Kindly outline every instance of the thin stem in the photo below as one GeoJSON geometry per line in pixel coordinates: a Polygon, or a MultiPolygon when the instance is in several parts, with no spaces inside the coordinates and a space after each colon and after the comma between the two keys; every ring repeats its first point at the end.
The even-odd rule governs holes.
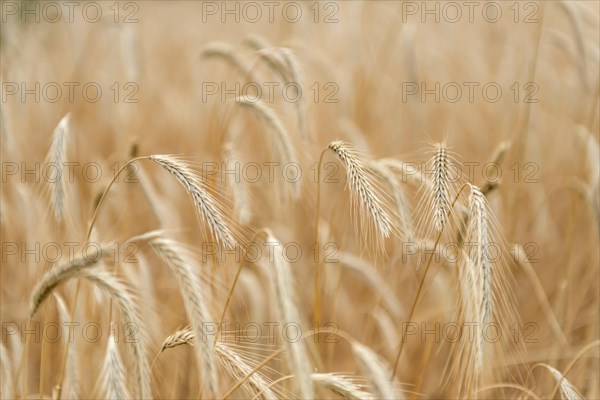
{"type": "Polygon", "coordinates": [[[240,379],[234,386],[230,388],[222,398],[224,400],[226,399],[245,382],[249,379],[249,377],[255,373],[275,357],[282,352],[283,352],[283,348],[281,348],[272,353],[261,362],[247,374],[246,374],[244,378],[240,379]]]}
{"type": "Polygon", "coordinates": [[[132,163],[139,160],[144,159],[148,159],[150,156],[140,156],[142,157],[137,157],[130,160],[119,169],[117,173],[116,173],[107,187],[104,191],[97,205],[91,220],[86,236],[86,243],[91,236],[92,230],[104,200],[113,184],[115,183],[118,177],[124,169],[128,167],[132,163]]]}
{"type": "Polygon", "coordinates": [[[290,379],[294,377],[294,375],[286,375],[288,376],[283,376],[270,383],[267,387],[263,389],[254,396],[251,400],[255,400],[256,399],[260,396],[267,390],[271,389],[272,387],[285,380],[290,379]]]}
{"type": "MultiPolygon", "coordinates": [[[[26,398],[27,388],[27,374],[26,361],[28,358],[29,349],[29,345],[28,334],[25,337],[25,345],[24,356],[21,368],[23,372],[22,375],[22,398],[26,398]]],[[[29,316],[26,325],[26,329],[28,333],[31,328],[31,316],[29,316]]]]}
{"type": "MultiPolygon", "coordinates": [[[[408,317],[408,323],[409,325],[412,321],[416,307],[422,291],[427,274],[431,264],[432,259],[440,239],[443,232],[443,227],[438,234],[433,247],[432,254],[429,259],[420,282],[415,299],[412,305],[411,310],[408,317]]],[[[395,359],[394,366],[392,372],[391,379],[393,380],[395,376],[406,338],[407,329],[402,328],[402,336],[400,346],[395,359]]]]}
{"type": "MultiPolygon", "coordinates": [[[[517,135],[517,152],[516,156],[517,162],[521,162],[527,151],[527,144],[530,127],[532,102],[526,102],[524,112],[525,114],[523,123],[517,135]]],[[[544,10],[545,4],[541,1],[540,8],[540,18],[537,27],[533,57],[533,61],[530,66],[528,73],[529,82],[535,82],[540,47],[541,41],[544,16],[544,10]]],[[[515,192],[513,198],[513,209],[517,209],[516,205],[520,198],[521,194],[521,185],[516,185],[515,192]]],[[[516,218],[511,225],[510,233],[511,237],[513,236],[516,228],[516,218]]]]}
{"type": "MultiPolygon", "coordinates": [[[[42,335],[42,344],[40,357],[39,378],[39,387],[38,392],[42,398],[43,392],[44,370],[44,356],[46,353],[46,341],[42,335]]],[[[45,314],[44,321],[44,326],[47,326],[49,309],[50,307],[50,302],[47,302],[45,309],[44,316],[45,314]]],[[[67,345],[68,347],[68,342],[67,345]]]]}
{"type": "MultiPolygon", "coordinates": [[[[261,362],[257,365],[231,388],[230,388],[222,398],[224,400],[226,399],[255,373],[259,370],[271,360],[278,355],[283,352],[284,348],[285,347],[281,347],[277,350],[276,350],[268,356],[261,362]]],[[[344,339],[351,344],[356,341],[349,335],[344,331],[340,329],[339,331],[333,332],[323,329],[317,328],[302,335],[301,340],[323,333],[332,334],[336,336],[340,337],[344,339]]]]}
{"type": "MultiPolygon", "coordinates": [[[[230,303],[232,296],[236,286],[244,264],[240,262],[236,275],[232,284],[229,291],[228,296],[226,301],[217,326],[217,330],[220,329],[222,323],[225,317],[226,312],[230,303]]],[[[256,231],[250,239],[250,241],[254,240],[259,234],[264,233],[264,229],[259,229],[261,230],[256,231]]],[[[216,344],[218,336],[218,333],[215,337],[214,343],[216,344]]]]}
{"type": "MultiPolygon", "coordinates": [[[[234,290],[236,286],[244,264],[243,262],[240,262],[235,276],[231,286],[224,306],[217,326],[217,331],[221,327],[225,317],[226,312],[230,303],[234,290]]],[[[214,344],[216,344],[219,335],[217,334],[214,339],[214,344]]]]}
{"type": "Polygon", "coordinates": [[[320,186],[321,166],[324,155],[327,150],[326,148],[321,153],[317,167],[317,180],[316,203],[316,214],[315,231],[315,251],[316,257],[315,261],[314,282],[314,300],[315,304],[314,317],[314,322],[318,328],[319,327],[321,318],[319,284],[319,269],[320,259],[319,252],[320,248],[319,241],[319,231],[320,197],[320,186]]]}
{"type": "MultiPolygon", "coordinates": [[[[101,207],[111,187],[117,180],[122,171],[135,161],[150,158],[147,156],[140,156],[132,159],[122,166],[114,176],[107,187],[104,191],[96,207],[89,226],[85,239],[85,243],[88,244],[93,228],[98,216],[101,207]]],[[[60,399],[62,387],[66,366],[66,362],[68,354],[68,344],[63,353],[61,366],[60,369],[60,373],[58,382],[56,386],[57,398],[60,399]]],[[[81,282],[81,278],[78,278],[72,302],[73,306],[70,317],[72,321],[74,317],[77,309],[77,301],[80,290],[81,282]]],[[[71,342],[71,330],[69,331],[67,344],[71,342]]],[[[110,308],[112,311],[112,299],[110,302],[110,308]]]]}
{"type": "MultiPolygon", "coordinates": [[[[431,255],[426,266],[416,294],[415,299],[412,305],[411,310],[409,314],[408,320],[408,324],[412,323],[413,316],[422,291],[427,274],[435,254],[436,249],[438,245],[445,227],[445,225],[443,225],[436,238],[431,255]]],[[[404,346],[406,339],[407,329],[402,328],[402,338],[400,343],[398,352],[395,359],[394,366],[391,376],[391,380],[393,380],[396,374],[399,362],[404,346]]],[[[469,185],[465,183],[458,192],[455,197],[448,212],[448,217],[450,214],[463,189],[469,185]]]]}
{"type": "Polygon", "coordinates": [[[162,354],[163,350],[161,349],[156,355],[153,360],[151,364],[150,371],[151,374],[155,363],[158,359],[161,354],[162,354]]]}

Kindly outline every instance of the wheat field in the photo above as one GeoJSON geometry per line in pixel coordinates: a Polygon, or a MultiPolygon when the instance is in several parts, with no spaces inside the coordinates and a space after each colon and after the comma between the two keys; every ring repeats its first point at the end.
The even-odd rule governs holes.
{"type": "Polygon", "coordinates": [[[600,3],[596,1],[313,1],[212,1],[68,2],[3,0],[1,4],[0,52],[2,185],[1,189],[0,396],[4,399],[199,399],[600,399],[600,174],[599,123],[600,3]]]}

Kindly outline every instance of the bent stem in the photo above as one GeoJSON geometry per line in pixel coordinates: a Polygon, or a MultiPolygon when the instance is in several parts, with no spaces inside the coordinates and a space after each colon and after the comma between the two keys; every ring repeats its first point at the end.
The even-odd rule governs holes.
{"type": "Polygon", "coordinates": [[[327,150],[326,148],[321,153],[317,167],[317,179],[316,202],[316,206],[315,239],[315,249],[316,255],[315,260],[314,283],[314,300],[315,304],[314,315],[314,322],[317,328],[320,326],[321,313],[320,304],[319,281],[319,269],[320,259],[319,252],[320,248],[319,243],[319,231],[320,197],[320,184],[321,166],[324,155],[327,150]]]}
{"type": "MultiPolygon", "coordinates": [[[[95,208],[85,239],[85,243],[88,244],[93,228],[98,216],[101,207],[109,191],[119,176],[129,165],[138,160],[150,158],[148,156],[142,156],[131,159],[118,170],[103,193],[95,208]]],[[[71,330],[69,330],[67,345],[63,352],[62,361],[60,371],[59,379],[55,388],[57,396],[60,400],[62,384],[64,377],[68,352],[68,343],[72,341],[71,330]]],[[[73,320],[77,307],[77,301],[80,290],[81,282],[81,278],[77,278],[77,283],[72,301],[72,309],[70,319],[73,320]]],[[[112,315],[112,298],[109,304],[109,309],[112,315]]],[[[112,317],[113,316],[109,316],[109,324],[112,317]]]]}
{"type": "MultiPolygon", "coordinates": [[[[243,261],[239,263],[239,266],[231,286],[223,309],[217,326],[217,333],[221,326],[225,317],[226,312],[228,308],[234,291],[237,285],[242,269],[244,265],[243,261]]],[[[259,234],[264,233],[264,229],[260,229],[260,230],[254,233],[250,240],[251,241],[257,238],[259,234]]],[[[214,344],[218,343],[217,342],[218,334],[215,335],[214,344]]]]}
{"type": "MultiPolygon", "coordinates": [[[[416,309],[417,304],[420,298],[421,293],[424,286],[425,280],[435,254],[436,249],[438,245],[446,225],[443,225],[437,236],[429,259],[420,282],[416,295],[409,314],[407,325],[411,323],[416,309]]],[[[402,336],[398,352],[395,358],[394,365],[391,376],[391,381],[395,378],[399,362],[404,346],[406,339],[407,329],[403,328],[402,331],[402,336]]],[[[448,211],[448,218],[452,210],[462,191],[468,184],[464,184],[457,193],[448,211]]]]}

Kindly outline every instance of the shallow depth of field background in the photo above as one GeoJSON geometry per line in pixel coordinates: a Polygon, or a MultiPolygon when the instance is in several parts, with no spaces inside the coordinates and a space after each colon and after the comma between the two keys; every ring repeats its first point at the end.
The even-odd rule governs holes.
{"type": "MultiPolygon", "coordinates": [[[[259,1],[260,19],[243,2],[150,2],[124,3],[98,2],[103,18],[93,23],[82,16],[83,4],[77,4],[70,23],[67,5],[57,3],[63,14],[58,22],[49,22],[44,3],[3,2],[0,41],[2,96],[1,290],[2,352],[2,391],[23,398],[22,370],[28,370],[27,397],[50,397],[58,375],[64,340],[52,344],[30,338],[26,357],[23,331],[33,287],[50,265],[41,250],[47,243],[58,243],[67,257],[65,242],[82,243],[98,197],[119,167],[130,159],[133,146],[138,155],[177,154],[201,170],[222,162],[225,142],[231,143],[243,166],[254,162],[262,165],[262,177],[250,183],[254,170],[237,176],[249,194],[246,204],[253,214],[244,225],[248,231],[268,227],[282,243],[297,243],[304,253],[291,266],[303,333],[310,331],[313,318],[314,230],[316,206],[315,165],[330,141],[341,138],[374,158],[392,158],[421,167],[430,157],[433,143],[445,140],[469,182],[481,186],[489,179],[496,180],[496,171],[484,168],[503,141],[511,144],[498,168],[501,176],[487,198],[508,244],[520,243],[534,274],[513,262],[511,287],[521,321],[503,336],[515,335],[524,351],[493,360],[484,386],[506,385],[478,393],[481,398],[528,398],[521,390],[507,388],[506,384],[522,385],[543,399],[552,395],[557,381],[539,362],[563,371],[579,356],[565,376],[584,398],[600,397],[599,234],[599,2],[498,2],[502,14],[495,23],[481,13],[487,2],[477,2],[469,22],[469,8],[459,1],[460,20],[441,2],[362,1],[275,3],[271,22],[267,5],[259,1]],[[235,101],[248,80],[223,57],[202,57],[203,50],[213,41],[225,42],[262,82],[279,82],[272,102],[264,85],[261,98],[283,119],[301,160],[301,196],[293,200],[286,191],[281,167],[275,167],[272,182],[264,163],[280,160],[262,121],[235,101]],[[44,162],[55,126],[69,112],[71,116],[67,161],[78,162],[66,199],[66,219],[58,224],[51,211],[46,180],[42,173],[22,176],[23,169],[44,162]],[[253,40],[291,49],[301,67],[308,136],[302,138],[297,129],[296,106],[282,95],[283,82],[249,43],[253,40]],[[95,103],[81,89],[90,82],[103,91],[95,103]],[[21,22],[22,7],[38,10],[39,23],[32,14],[21,22]],[[439,17],[423,13],[422,7],[439,8],[439,17]],[[39,243],[38,260],[23,250],[34,248],[39,243]],[[221,14],[222,8],[239,9],[238,15],[221,14]],[[287,22],[298,9],[303,13],[297,22],[287,22]],[[78,83],[69,99],[68,82],[78,83]],[[9,251],[8,243],[17,244],[17,255],[9,251]],[[8,173],[9,164],[18,168],[16,174],[8,173]],[[22,88],[36,92],[23,95],[22,88]]],[[[333,258],[360,256],[390,289],[383,288],[333,263],[321,263],[324,274],[322,318],[375,351],[391,372],[401,335],[423,272],[419,254],[407,256],[401,238],[387,239],[383,258],[357,237],[351,218],[344,168],[330,152],[323,157],[337,183],[321,183],[321,241],[334,243],[333,258]],[[381,300],[390,293],[401,307],[398,319],[381,300]]],[[[112,188],[96,224],[93,241],[122,244],[132,236],[160,228],[201,255],[206,231],[199,224],[188,196],[174,178],[150,163],[139,163],[154,188],[159,210],[153,210],[139,184],[120,181],[112,188]]],[[[120,265],[116,272],[130,287],[140,304],[151,361],[166,336],[188,323],[175,280],[159,258],[147,247],[139,246],[137,263],[120,265]]],[[[397,373],[396,392],[406,398],[455,398],[458,388],[444,380],[452,343],[420,332],[408,338],[397,373]]],[[[82,324],[95,320],[103,329],[99,342],[91,343],[75,330],[80,396],[93,396],[108,336],[108,298],[84,282],[75,320],[82,324]]],[[[277,321],[267,271],[249,263],[243,269],[225,319],[232,325],[256,323],[267,333],[264,322],[277,321]]],[[[184,346],[163,353],[153,368],[153,390],[155,398],[198,398],[198,372],[193,351],[184,346]]],[[[451,265],[435,264],[413,320],[429,329],[452,322],[456,312],[456,281],[451,265]]],[[[214,282],[210,295],[214,315],[220,314],[238,266],[233,256],[218,262],[209,256],[201,266],[214,282]]],[[[313,344],[322,357],[324,371],[361,376],[346,342],[313,344]]],[[[32,321],[42,325],[60,321],[54,299],[47,299],[32,321]]],[[[212,192],[233,203],[230,182],[213,173],[207,181],[212,192]]],[[[283,343],[280,330],[273,343],[246,343],[256,362],[283,343]]],[[[283,358],[269,363],[271,380],[290,374],[283,358]]],[[[417,209],[418,187],[403,181],[411,210],[417,209]]],[[[55,289],[71,308],[74,280],[55,289]]],[[[319,388],[318,398],[337,398],[333,393],[319,388]]],[[[224,391],[236,383],[222,373],[224,391]]],[[[131,362],[123,343],[119,343],[126,365],[131,362]]],[[[289,380],[280,382],[286,390],[294,387],[289,380]]],[[[238,390],[232,397],[248,397],[238,390]]]]}

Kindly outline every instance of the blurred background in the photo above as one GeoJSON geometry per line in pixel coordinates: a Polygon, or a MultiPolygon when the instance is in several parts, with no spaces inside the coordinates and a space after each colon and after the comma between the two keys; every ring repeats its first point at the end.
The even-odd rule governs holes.
{"type": "MultiPolygon", "coordinates": [[[[325,261],[321,318],[373,350],[390,371],[423,273],[418,256],[405,257],[403,238],[385,240],[386,257],[380,257],[358,237],[353,227],[344,167],[326,152],[322,183],[320,208],[316,211],[316,167],[322,152],[332,140],[343,139],[374,158],[398,160],[408,169],[399,174],[416,227],[420,187],[410,182],[412,167],[422,170],[436,142],[444,141],[459,164],[462,179],[482,187],[494,186],[486,196],[509,252],[510,288],[520,318],[501,332],[519,344],[489,363],[490,373],[477,396],[484,398],[560,397],[555,376],[537,365],[544,362],[562,373],[584,398],[600,397],[599,300],[599,108],[600,14],[598,1],[437,2],[390,1],[202,2],[181,1],[113,2],[1,2],[0,40],[2,100],[1,293],[3,397],[51,397],[59,375],[66,329],[58,343],[44,340],[43,328],[62,319],[56,300],[47,300],[34,317],[42,339],[23,340],[32,290],[43,274],[66,258],[70,241],[79,250],[99,198],[119,168],[135,155],[174,154],[191,163],[247,240],[260,228],[269,228],[282,243],[296,243],[304,253],[291,265],[301,326],[308,332],[314,319],[314,216],[320,215],[320,241],[333,244],[331,255],[358,270],[325,261]],[[67,113],[69,124],[64,160],[73,163],[65,197],[65,220],[56,221],[49,199],[46,163],[56,126],[67,113]],[[301,173],[299,197],[291,194],[283,165],[274,165],[270,180],[268,163],[283,160],[261,114],[241,104],[240,95],[259,99],[277,115],[297,153],[301,173]],[[221,172],[231,151],[241,165],[234,182],[221,172]],[[49,242],[61,249],[60,258],[50,254],[49,242]]],[[[131,250],[137,261],[129,267],[106,266],[129,285],[140,305],[151,361],[165,337],[187,322],[176,280],[147,246],[123,248],[127,238],[160,228],[200,255],[202,272],[212,283],[209,302],[216,317],[221,314],[240,263],[230,256],[214,257],[202,246],[210,232],[197,221],[188,196],[177,180],[153,164],[141,162],[132,174],[136,181],[117,180],[104,204],[91,239],[114,244],[124,257],[131,250]]],[[[419,331],[406,343],[394,384],[400,398],[457,398],[461,389],[445,381],[453,343],[419,331]]],[[[106,296],[84,282],[76,315],[81,324],[95,322],[105,329],[96,343],[75,336],[74,348],[79,367],[63,397],[101,397],[97,385],[109,322],[106,296]]],[[[225,315],[230,324],[278,321],[269,287],[269,270],[246,262],[225,315]]],[[[199,382],[194,352],[180,348],[162,354],[153,368],[153,391],[156,398],[198,398],[199,382]]],[[[453,268],[438,262],[412,320],[429,328],[453,321],[457,299],[453,268]]],[[[319,371],[344,372],[365,381],[345,341],[334,344],[320,342],[310,346],[324,357],[319,371]]],[[[248,358],[258,364],[282,339],[247,346],[248,358]]],[[[284,359],[276,359],[265,374],[273,380],[289,374],[284,359]]],[[[75,280],[55,289],[71,311],[75,280]]],[[[223,374],[223,394],[236,380],[223,374]]],[[[317,398],[338,398],[332,392],[321,390],[317,398]]],[[[285,380],[280,385],[293,394],[293,385],[285,380]]],[[[126,365],[132,362],[120,341],[126,365]]]]}

